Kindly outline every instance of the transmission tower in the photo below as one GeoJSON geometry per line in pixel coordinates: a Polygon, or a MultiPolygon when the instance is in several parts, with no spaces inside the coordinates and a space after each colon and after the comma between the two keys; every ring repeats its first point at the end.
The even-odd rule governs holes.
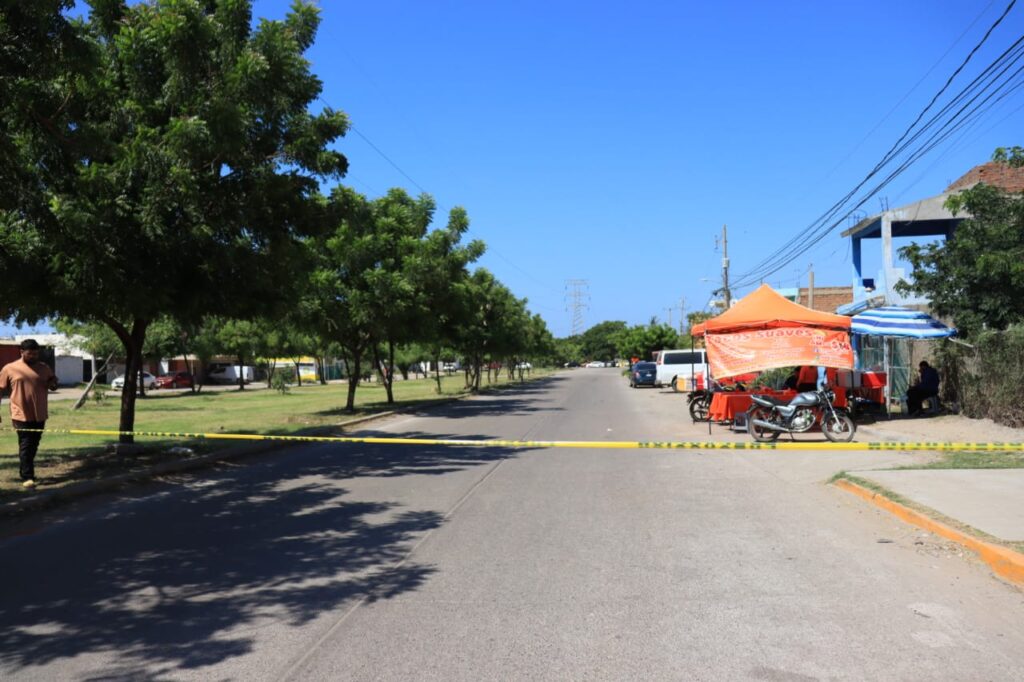
{"type": "Polygon", "coordinates": [[[588,309],[590,300],[588,280],[582,279],[568,279],[566,282],[566,292],[565,296],[567,305],[566,310],[572,313],[571,335],[576,336],[584,331],[584,311],[588,309]]]}

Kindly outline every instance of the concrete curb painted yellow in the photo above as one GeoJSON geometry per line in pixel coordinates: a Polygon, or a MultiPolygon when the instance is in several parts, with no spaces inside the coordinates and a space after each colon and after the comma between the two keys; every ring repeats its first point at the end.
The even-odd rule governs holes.
{"type": "Polygon", "coordinates": [[[872,491],[845,479],[840,479],[834,482],[835,486],[860,497],[895,516],[905,522],[936,534],[954,542],[976,553],[999,576],[1018,585],[1024,585],[1024,554],[979,539],[926,516],[892,500],[882,494],[872,491]]]}

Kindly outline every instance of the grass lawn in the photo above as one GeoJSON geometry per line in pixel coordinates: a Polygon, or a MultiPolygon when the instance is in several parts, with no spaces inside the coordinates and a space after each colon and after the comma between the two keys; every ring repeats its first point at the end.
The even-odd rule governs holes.
{"type": "MultiPolygon", "coordinates": [[[[137,401],[135,427],[137,431],[254,433],[287,434],[311,427],[332,425],[354,417],[465,394],[463,375],[456,375],[442,378],[442,395],[437,395],[434,379],[399,381],[394,384],[395,405],[387,405],[384,387],[376,384],[361,384],[356,393],[356,412],[344,411],[347,394],[347,384],[293,386],[288,394],[282,395],[272,390],[181,392],[149,392],[146,398],[137,401]]],[[[178,456],[167,451],[174,446],[186,445],[198,454],[232,446],[227,442],[197,440],[192,442],[182,440],[138,437],[135,441],[146,448],[143,452],[128,459],[105,454],[107,444],[117,441],[116,437],[45,434],[36,461],[37,474],[49,487],[126,471],[178,456]]],[[[78,411],[72,411],[73,400],[51,401],[47,429],[83,429],[118,430],[120,394],[111,390],[103,403],[90,402],[78,411]]],[[[0,499],[21,493],[18,477],[17,438],[11,430],[0,431],[0,499]]],[[[532,371],[531,379],[546,376],[552,372],[541,369],[532,371]]],[[[3,427],[10,427],[8,408],[4,403],[3,427]]],[[[512,384],[504,377],[490,386],[496,388],[512,384]]]]}

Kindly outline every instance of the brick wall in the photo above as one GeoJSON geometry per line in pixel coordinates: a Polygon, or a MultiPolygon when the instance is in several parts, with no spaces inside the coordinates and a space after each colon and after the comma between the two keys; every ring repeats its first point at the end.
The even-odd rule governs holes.
{"type": "Polygon", "coordinates": [[[1005,164],[994,162],[990,162],[974,167],[947,188],[946,192],[964,189],[980,182],[1001,188],[1008,192],[1015,193],[1024,193],[1024,167],[1012,168],[1005,164]]]}
{"type": "Polygon", "coordinates": [[[834,313],[839,306],[854,302],[852,287],[814,287],[814,306],[808,306],[809,300],[808,288],[800,288],[796,302],[802,305],[810,307],[817,311],[834,313]]]}

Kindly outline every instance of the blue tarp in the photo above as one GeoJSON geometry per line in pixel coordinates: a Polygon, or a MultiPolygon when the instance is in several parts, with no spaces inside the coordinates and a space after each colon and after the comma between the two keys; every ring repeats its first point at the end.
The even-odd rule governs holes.
{"type": "Polygon", "coordinates": [[[878,336],[884,336],[920,339],[943,338],[953,336],[957,333],[955,329],[947,326],[923,312],[899,307],[883,307],[868,310],[853,316],[851,329],[851,333],[878,336]]]}

